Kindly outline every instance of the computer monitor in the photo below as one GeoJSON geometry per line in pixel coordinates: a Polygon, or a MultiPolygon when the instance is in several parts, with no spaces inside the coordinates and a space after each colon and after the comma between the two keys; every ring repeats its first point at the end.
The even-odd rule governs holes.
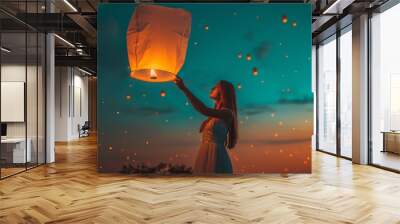
{"type": "Polygon", "coordinates": [[[1,134],[2,138],[3,136],[7,136],[7,124],[5,123],[1,123],[1,134]]]}

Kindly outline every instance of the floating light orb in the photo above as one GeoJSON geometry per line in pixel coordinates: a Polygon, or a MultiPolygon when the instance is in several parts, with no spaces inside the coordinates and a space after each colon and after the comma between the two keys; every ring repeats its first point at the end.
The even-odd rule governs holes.
{"type": "Polygon", "coordinates": [[[111,146],[109,146],[108,149],[110,151],[112,151],[113,147],[111,146]]]}
{"type": "Polygon", "coordinates": [[[239,83],[237,86],[238,89],[241,89],[242,87],[241,83],[240,85],[239,83]]]}
{"type": "Polygon", "coordinates": [[[246,60],[248,61],[252,60],[252,57],[250,53],[246,55],[246,60]]]}
{"type": "Polygon", "coordinates": [[[254,67],[252,70],[252,72],[253,76],[257,76],[258,74],[258,68],[254,67]]]}
{"type": "Polygon", "coordinates": [[[127,95],[126,98],[126,100],[131,100],[132,97],[129,95],[127,95]]]}
{"type": "Polygon", "coordinates": [[[209,26],[207,25],[205,25],[204,28],[205,31],[208,31],[209,30],[209,26]]]}
{"type": "Polygon", "coordinates": [[[195,44],[197,47],[198,43],[199,42],[194,42],[194,46],[195,44]]]}
{"type": "Polygon", "coordinates": [[[161,98],[162,97],[165,97],[166,95],[166,93],[163,89],[160,93],[161,98]]]}
{"type": "Polygon", "coordinates": [[[292,21],[292,27],[297,27],[297,22],[296,21],[292,21]]]}
{"type": "Polygon", "coordinates": [[[145,140],[145,144],[148,145],[150,144],[150,141],[149,140],[145,140]]]}
{"type": "Polygon", "coordinates": [[[237,55],[237,58],[240,59],[243,57],[242,53],[240,51],[237,55]]]}
{"type": "Polygon", "coordinates": [[[281,19],[282,23],[285,24],[288,22],[288,19],[286,15],[283,15],[281,19]]]}

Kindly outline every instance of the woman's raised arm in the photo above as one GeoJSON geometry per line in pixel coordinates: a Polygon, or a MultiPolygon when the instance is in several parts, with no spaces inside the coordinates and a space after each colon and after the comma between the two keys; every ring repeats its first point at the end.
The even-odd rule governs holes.
{"type": "Polygon", "coordinates": [[[228,121],[232,119],[232,112],[226,109],[221,109],[221,110],[208,107],[191,92],[185,85],[180,77],[177,77],[174,82],[175,82],[178,87],[179,87],[189,100],[195,109],[199,112],[205,116],[219,118],[228,121]]]}

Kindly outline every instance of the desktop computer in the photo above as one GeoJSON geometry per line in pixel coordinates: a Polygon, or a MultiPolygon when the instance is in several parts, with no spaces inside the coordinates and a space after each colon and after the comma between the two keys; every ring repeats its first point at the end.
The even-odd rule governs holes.
{"type": "Polygon", "coordinates": [[[5,123],[1,123],[1,139],[6,139],[7,135],[7,124],[5,123]]]}

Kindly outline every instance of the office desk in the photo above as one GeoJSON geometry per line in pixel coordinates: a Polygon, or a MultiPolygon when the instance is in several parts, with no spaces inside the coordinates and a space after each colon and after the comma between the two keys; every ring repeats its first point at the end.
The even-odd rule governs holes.
{"type": "Polygon", "coordinates": [[[383,133],[382,131],[383,137],[383,148],[382,152],[390,152],[400,154],[400,132],[396,131],[384,131],[383,133]]]}
{"type": "Polygon", "coordinates": [[[25,138],[8,138],[4,139],[1,139],[1,154],[3,158],[1,159],[5,159],[7,163],[20,163],[31,162],[31,145],[32,143],[30,138],[27,139],[27,148],[25,151],[25,138]]]}

